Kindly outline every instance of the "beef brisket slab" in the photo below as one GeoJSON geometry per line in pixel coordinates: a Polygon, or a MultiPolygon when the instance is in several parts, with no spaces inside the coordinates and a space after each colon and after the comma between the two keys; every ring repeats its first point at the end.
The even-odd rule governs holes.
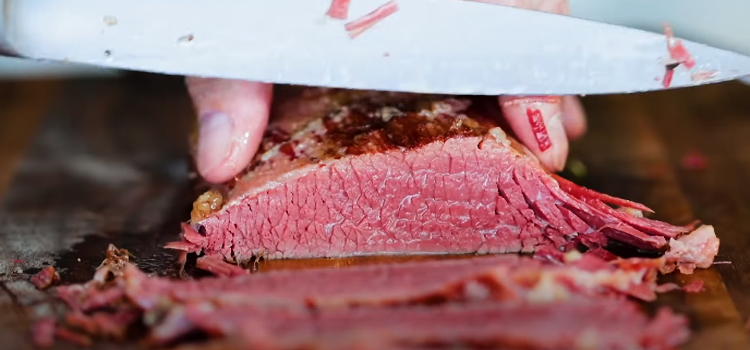
{"type": "MultiPolygon", "coordinates": [[[[59,287],[56,292],[71,308],[54,333],[61,338],[90,343],[92,337],[118,339],[138,325],[145,325],[151,345],[185,344],[196,331],[218,340],[230,340],[240,348],[289,349],[411,349],[460,345],[528,349],[669,349],[684,342],[688,336],[687,319],[664,309],[654,319],[641,312],[636,303],[623,297],[627,295],[651,301],[657,288],[655,277],[664,259],[618,259],[606,261],[593,255],[568,253],[561,264],[513,255],[370,265],[333,269],[282,270],[229,277],[211,277],[195,280],[179,280],[147,275],[131,263],[116,266],[103,265],[97,275],[108,275],[106,280],[95,278],[85,284],[59,287]]],[[[49,320],[40,320],[39,343],[49,344],[49,320]]]]}
{"type": "MultiPolygon", "coordinates": [[[[643,217],[642,212],[651,210],[642,205],[585,189],[546,171],[526,149],[502,130],[496,100],[489,99],[325,89],[300,89],[277,94],[270,128],[252,165],[233,181],[206,192],[195,201],[191,220],[193,229],[184,232],[183,241],[169,247],[215,255],[243,263],[255,255],[270,259],[330,257],[373,255],[491,253],[532,252],[547,247],[566,251],[583,245],[595,249],[613,240],[643,250],[663,253],[693,230],[693,226],[677,226],[643,217]]],[[[719,247],[711,226],[700,227],[701,237],[678,245],[681,251],[691,250],[690,254],[671,253],[674,264],[685,264],[685,271],[710,265],[719,247]]]]}

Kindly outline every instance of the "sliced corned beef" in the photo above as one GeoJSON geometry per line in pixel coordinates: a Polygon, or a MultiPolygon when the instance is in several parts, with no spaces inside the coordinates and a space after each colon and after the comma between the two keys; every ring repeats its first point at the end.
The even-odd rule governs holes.
{"type": "Polygon", "coordinates": [[[147,277],[134,266],[127,267],[123,281],[125,296],[145,310],[166,302],[186,303],[211,300],[225,304],[242,304],[283,305],[296,304],[327,308],[366,305],[393,305],[409,303],[427,303],[450,300],[461,301],[482,299],[511,300],[515,299],[550,300],[564,298],[571,294],[596,296],[617,292],[648,301],[655,300],[656,273],[662,261],[631,259],[606,262],[590,255],[571,258],[565,266],[545,264],[541,261],[514,255],[424,262],[382,264],[335,269],[284,270],[226,278],[210,278],[198,280],[175,281],[147,277]]]}
{"type": "Polygon", "coordinates": [[[654,300],[656,274],[666,259],[617,259],[605,261],[592,254],[569,253],[562,256],[563,265],[515,255],[368,265],[334,269],[285,270],[192,280],[179,280],[149,276],[130,263],[102,266],[96,275],[110,275],[107,279],[96,278],[87,284],[58,287],[57,294],[72,307],[55,333],[67,339],[86,339],[90,336],[120,339],[133,324],[146,324],[152,342],[163,344],[183,341],[185,336],[197,330],[222,338],[274,349],[353,347],[375,344],[377,349],[403,349],[434,345],[485,344],[527,349],[588,348],[612,348],[613,344],[627,344],[634,349],[667,349],[670,344],[683,342],[688,332],[685,319],[666,312],[652,321],[638,311],[636,304],[621,297],[627,295],[647,300],[654,300]],[[667,328],[667,333],[656,333],[651,327],[667,328]],[[116,269],[117,273],[109,274],[107,269],[116,269]],[[385,343],[370,343],[376,339],[385,343]]]}
{"type": "Polygon", "coordinates": [[[343,310],[323,310],[313,313],[303,310],[270,310],[251,307],[230,307],[208,303],[197,303],[174,309],[165,319],[180,319],[179,323],[164,323],[157,326],[152,340],[158,343],[170,341],[174,330],[182,332],[200,330],[210,335],[235,339],[246,348],[287,350],[296,349],[399,349],[416,347],[475,346],[483,348],[528,349],[603,349],[672,349],[688,339],[687,319],[663,308],[652,321],[638,310],[637,304],[621,299],[607,298],[591,300],[573,298],[564,302],[536,303],[525,302],[481,303],[463,305],[417,306],[388,309],[382,308],[362,308],[343,310]]]}
{"type": "MultiPolygon", "coordinates": [[[[245,174],[204,194],[195,202],[191,220],[195,229],[185,230],[183,242],[169,247],[221,256],[229,260],[243,262],[256,255],[271,259],[376,255],[532,252],[545,247],[568,250],[582,244],[594,249],[612,239],[640,249],[665,252],[675,240],[692,230],[692,226],[676,226],[642,217],[639,211],[651,211],[645,206],[585,189],[545,171],[535,158],[501,129],[496,101],[470,98],[343,90],[307,89],[277,94],[271,124],[258,154],[245,174]],[[622,206],[625,210],[617,210],[609,205],[622,206]]],[[[680,247],[680,252],[689,249],[705,255],[671,254],[679,259],[712,261],[715,251],[680,247]]],[[[701,230],[718,246],[712,227],[704,226],[701,230]]]]}
{"type": "Polygon", "coordinates": [[[579,255],[568,259],[565,265],[548,264],[531,258],[510,255],[404,263],[394,263],[358,266],[339,269],[320,268],[299,270],[283,270],[237,276],[230,278],[205,278],[198,280],[175,280],[149,277],[133,265],[125,266],[114,287],[103,289],[78,285],[65,286],[58,289],[58,295],[75,310],[89,312],[127,299],[146,311],[162,303],[214,300],[225,304],[304,305],[329,308],[363,305],[391,305],[456,300],[495,299],[499,300],[522,299],[545,300],[564,297],[570,294],[601,295],[617,292],[630,295],[643,300],[654,300],[656,270],[662,266],[661,260],[647,260],[631,259],[606,262],[595,257],[579,255]]]}

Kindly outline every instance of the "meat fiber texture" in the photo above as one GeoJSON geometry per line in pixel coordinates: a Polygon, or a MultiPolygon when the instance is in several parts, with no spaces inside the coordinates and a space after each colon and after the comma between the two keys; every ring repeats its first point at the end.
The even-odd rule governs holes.
{"type": "Polygon", "coordinates": [[[325,89],[296,89],[277,94],[272,121],[256,159],[241,176],[200,196],[194,204],[191,225],[183,234],[183,240],[168,247],[219,256],[242,264],[259,255],[267,259],[337,257],[376,255],[499,253],[533,252],[550,248],[562,251],[602,248],[615,241],[640,250],[656,252],[670,257],[669,271],[679,267],[683,273],[710,266],[720,244],[711,226],[677,226],[643,217],[646,206],[585,189],[546,171],[531,153],[502,130],[496,100],[489,99],[325,89]]]}
{"type": "Polygon", "coordinates": [[[567,253],[562,264],[513,255],[370,265],[335,269],[282,270],[229,277],[211,277],[198,280],[180,280],[148,276],[131,263],[103,265],[92,281],[85,284],[59,287],[56,295],[67,302],[71,310],[57,323],[48,319],[40,320],[36,329],[40,345],[50,345],[50,334],[84,345],[92,343],[91,337],[118,339],[142,325],[147,327],[146,341],[153,346],[193,344],[188,336],[202,334],[226,349],[421,349],[446,347],[524,349],[671,349],[685,342],[689,335],[687,319],[661,307],[653,318],[643,313],[632,299],[653,300],[657,291],[656,276],[665,259],[617,259],[606,261],[591,254],[567,253]]]}

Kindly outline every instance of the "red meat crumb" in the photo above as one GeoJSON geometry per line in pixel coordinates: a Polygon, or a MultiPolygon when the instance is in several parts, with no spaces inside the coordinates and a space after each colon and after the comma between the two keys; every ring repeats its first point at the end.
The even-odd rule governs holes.
{"type": "Polygon", "coordinates": [[[696,280],[698,281],[694,281],[689,284],[684,286],[682,289],[686,292],[693,293],[701,292],[704,286],[704,282],[700,280],[696,280]]]}
{"type": "Polygon", "coordinates": [[[348,13],[350,2],[350,0],[332,0],[331,4],[327,13],[328,16],[335,19],[339,19],[343,20],[348,17],[348,13]]]}
{"type": "Polygon", "coordinates": [[[662,85],[665,89],[670,87],[673,78],[674,72],[674,68],[667,67],[664,77],[662,81],[662,85]]]}
{"type": "Polygon", "coordinates": [[[196,262],[196,266],[200,269],[210,272],[218,276],[235,276],[242,275],[247,273],[247,271],[237,265],[233,265],[226,262],[219,256],[213,255],[205,256],[198,258],[196,262]]]}
{"type": "Polygon", "coordinates": [[[544,123],[542,112],[538,109],[534,108],[527,108],[526,111],[527,116],[538,145],[538,146],[541,151],[545,151],[552,146],[551,140],[547,131],[546,127],[544,123]]]}
{"type": "Polygon", "coordinates": [[[681,163],[683,168],[689,170],[703,170],[707,168],[707,159],[700,152],[696,151],[689,151],[683,155],[681,163]]]}
{"type": "Polygon", "coordinates": [[[49,266],[42,270],[30,279],[30,281],[37,289],[43,290],[48,288],[55,283],[59,281],[60,277],[54,268],[55,267],[49,266]]]}
{"type": "Polygon", "coordinates": [[[707,80],[714,78],[717,74],[718,72],[715,70],[709,70],[707,71],[698,71],[691,74],[691,80],[695,82],[699,82],[707,80]]]}
{"type": "Polygon", "coordinates": [[[345,24],[345,28],[349,33],[350,37],[353,39],[389,16],[398,11],[398,5],[395,0],[391,0],[373,11],[349,23],[345,24]]]}
{"type": "Polygon", "coordinates": [[[667,47],[671,60],[671,62],[666,65],[666,71],[663,80],[663,87],[668,88],[671,84],[672,79],[674,74],[674,70],[678,65],[682,64],[689,70],[694,68],[696,64],[695,60],[680,40],[675,39],[672,28],[667,24],[664,25],[664,30],[667,41],[667,47]]]}

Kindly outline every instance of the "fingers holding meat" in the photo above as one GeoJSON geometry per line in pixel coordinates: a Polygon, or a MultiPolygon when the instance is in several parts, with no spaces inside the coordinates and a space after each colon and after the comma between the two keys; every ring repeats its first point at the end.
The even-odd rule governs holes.
{"type": "Polygon", "coordinates": [[[258,148],[267,125],[272,95],[272,85],[268,84],[236,80],[187,77],[186,84],[197,113],[199,129],[195,153],[196,165],[201,176],[207,181],[217,183],[231,179],[239,173],[249,164],[258,148]]]}
{"type": "Polygon", "coordinates": [[[499,100],[504,116],[518,139],[538,158],[543,165],[553,171],[559,171],[563,169],[568,153],[568,140],[563,123],[563,114],[562,101],[561,97],[529,96],[520,97],[510,96],[501,96],[499,100]]]}
{"type": "MultiPolygon", "coordinates": [[[[525,146],[534,153],[547,168],[554,171],[562,170],[565,164],[568,152],[568,140],[580,137],[586,130],[585,116],[579,101],[574,97],[543,97],[523,96],[521,97],[501,97],[500,102],[505,117],[516,135],[525,146]]],[[[569,14],[568,0],[477,0],[483,2],[560,14],[569,14]]]]}
{"type": "MultiPolygon", "coordinates": [[[[238,174],[249,164],[258,148],[268,121],[273,86],[267,84],[237,80],[188,77],[186,82],[198,116],[199,130],[195,154],[196,164],[199,172],[206,181],[217,183],[229,180],[238,174]]],[[[568,138],[578,137],[585,131],[586,125],[581,106],[574,98],[554,98],[550,101],[544,98],[526,97],[503,98],[501,102],[505,115],[514,131],[522,142],[551,170],[560,170],[564,165],[568,151],[568,138]]],[[[475,0],[477,1],[564,14],[568,13],[567,0],[475,0]]]]}
{"type": "Polygon", "coordinates": [[[581,137],[586,131],[586,120],[583,108],[579,100],[572,96],[559,97],[549,96],[500,96],[499,102],[505,118],[516,136],[540,161],[544,166],[553,171],[559,171],[564,168],[567,158],[569,146],[569,140],[581,137]]]}

